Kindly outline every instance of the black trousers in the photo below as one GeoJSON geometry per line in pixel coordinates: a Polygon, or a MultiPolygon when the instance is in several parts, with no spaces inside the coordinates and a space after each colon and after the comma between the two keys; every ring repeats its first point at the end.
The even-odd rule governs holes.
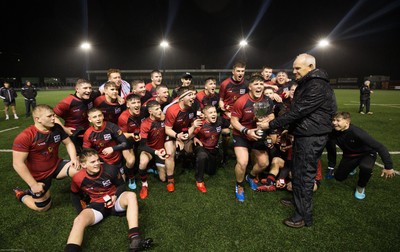
{"type": "Polygon", "coordinates": [[[366,99],[360,99],[360,103],[359,112],[362,112],[365,106],[366,108],[366,112],[367,114],[370,110],[370,98],[366,99]]]}
{"type": "Polygon", "coordinates": [[[36,107],[36,100],[34,99],[30,100],[26,100],[25,98],[25,101],[26,117],[29,117],[31,113],[31,107],[32,109],[36,107]]]}
{"type": "Polygon", "coordinates": [[[204,179],[204,173],[206,173],[210,175],[214,175],[216,173],[217,161],[216,163],[218,151],[217,149],[209,150],[204,148],[200,146],[196,146],[194,150],[194,152],[196,156],[195,178],[197,182],[202,182],[204,179]]]}
{"type": "Polygon", "coordinates": [[[293,147],[292,172],[293,196],[296,209],[292,219],[297,222],[298,221],[303,220],[307,226],[311,226],[313,222],[312,215],[312,200],[314,183],[317,172],[317,164],[328,139],[328,135],[324,135],[320,136],[312,136],[302,137],[296,136],[293,147]]]}
{"type": "Polygon", "coordinates": [[[358,167],[360,168],[359,178],[357,183],[359,187],[365,187],[369,181],[372,175],[372,171],[377,157],[377,153],[371,153],[367,155],[347,157],[343,156],[339,165],[334,175],[336,180],[341,181],[345,180],[348,176],[351,171],[358,167]]]}

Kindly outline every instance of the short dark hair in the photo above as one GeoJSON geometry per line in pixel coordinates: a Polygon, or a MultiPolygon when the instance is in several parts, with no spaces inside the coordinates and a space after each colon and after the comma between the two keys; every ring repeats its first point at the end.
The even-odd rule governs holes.
{"type": "Polygon", "coordinates": [[[97,155],[98,157],[98,154],[96,150],[89,148],[83,148],[79,156],[79,160],[81,164],[82,163],[86,162],[87,158],[91,156],[97,155]]]}
{"type": "Polygon", "coordinates": [[[254,75],[256,76],[252,76],[249,81],[249,84],[254,83],[252,82],[259,81],[264,82],[264,78],[263,80],[262,76],[258,75],[254,75]]]}
{"type": "Polygon", "coordinates": [[[106,89],[110,87],[118,87],[116,83],[112,81],[107,81],[104,86],[104,89],[106,89]]]}
{"type": "Polygon", "coordinates": [[[158,106],[160,106],[160,103],[158,101],[154,100],[150,100],[147,104],[147,109],[149,110],[151,108],[158,106]]]}
{"type": "Polygon", "coordinates": [[[350,113],[348,112],[336,112],[334,116],[334,118],[342,118],[346,120],[351,120],[350,113]]]}
{"type": "Polygon", "coordinates": [[[237,68],[245,68],[246,67],[246,63],[242,61],[237,61],[233,66],[232,68],[234,69],[237,68]]]}
{"type": "Polygon", "coordinates": [[[141,98],[137,95],[132,93],[128,95],[125,99],[127,102],[133,100],[141,100],[141,98]]]}

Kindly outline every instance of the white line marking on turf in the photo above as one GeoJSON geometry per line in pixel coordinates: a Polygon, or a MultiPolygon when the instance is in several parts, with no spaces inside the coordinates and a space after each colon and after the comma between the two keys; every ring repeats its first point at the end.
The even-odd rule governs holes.
{"type": "Polygon", "coordinates": [[[12,150],[6,149],[0,149],[0,152],[12,152],[12,150]]]}
{"type": "MultiPolygon", "coordinates": [[[[384,165],[377,162],[375,162],[375,166],[376,165],[379,167],[384,168],[384,165]]],[[[394,170],[394,171],[396,175],[400,175],[400,171],[398,170],[394,170]]]]}
{"type": "MultiPolygon", "coordinates": [[[[396,155],[400,154],[400,151],[392,151],[388,153],[392,155],[396,155]]],[[[343,152],[337,152],[337,154],[343,154],[343,152]]],[[[328,152],[324,152],[322,153],[326,155],[327,153],[328,152]]]]}
{"type": "Polygon", "coordinates": [[[4,132],[15,129],[19,128],[19,126],[15,126],[17,127],[7,128],[9,129],[0,130],[0,133],[4,132]]]}

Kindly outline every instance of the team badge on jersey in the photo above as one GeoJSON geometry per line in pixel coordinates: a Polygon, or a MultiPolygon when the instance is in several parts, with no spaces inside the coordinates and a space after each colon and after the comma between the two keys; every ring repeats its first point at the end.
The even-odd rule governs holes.
{"type": "Polygon", "coordinates": [[[104,140],[106,140],[107,141],[112,139],[111,134],[104,134],[104,140]]]}
{"type": "Polygon", "coordinates": [[[102,183],[104,187],[108,187],[112,184],[110,180],[108,179],[109,180],[102,181],[102,183]]]}
{"type": "Polygon", "coordinates": [[[241,95],[245,94],[246,90],[247,89],[240,89],[240,93],[241,95]]]}
{"type": "Polygon", "coordinates": [[[59,135],[55,135],[54,138],[54,142],[57,143],[61,140],[61,136],[59,135]]]}

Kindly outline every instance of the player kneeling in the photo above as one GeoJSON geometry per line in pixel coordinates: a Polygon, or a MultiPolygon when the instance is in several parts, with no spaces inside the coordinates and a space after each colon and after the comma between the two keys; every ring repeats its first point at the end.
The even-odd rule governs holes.
{"type": "Polygon", "coordinates": [[[85,228],[88,226],[97,224],[105,217],[112,215],[118,215],[122,212],[126,212],[129,230],[128,235],[130,240],[129,251],[139,251],[147,248],[151,246],[152,242],[152,238],[141,239],[139,235],[138,220],[138,206],[135,192],[125,191],[125,184],[119,171],[112,166],[107,164],[102,164],[96,150],[90,149],[83,149],[80,157],[81,165],[83,169],[73,177],[71,187],[73,204],[79,214],[75,219],[64,251],[81,251],[81,246],[85,228]],[[79,192],[87,194],[90,198],[90,204],[84,209],[81,208],[79,192]]]}
{"type": "Polygon", "coordinates": [[[140,136],[141,140],[139,148],[140,152],[139,174],[142,183],[142,187],[140,193],[140,198],[145,199],[148,195],[147,169],[149,162],[153,160],[158,169],[159,179],[164,182],[165,182],[168,176],[172,176],[174,171],[172,166],[165,167],[165,161],[169,156],[164,149],[165,139],[166,138],[164,121],[162,121],[163,115],[160,104],[157,101],[153,100],[146,105],[150,116],[141,123],[140,130],[140,136]]]}

